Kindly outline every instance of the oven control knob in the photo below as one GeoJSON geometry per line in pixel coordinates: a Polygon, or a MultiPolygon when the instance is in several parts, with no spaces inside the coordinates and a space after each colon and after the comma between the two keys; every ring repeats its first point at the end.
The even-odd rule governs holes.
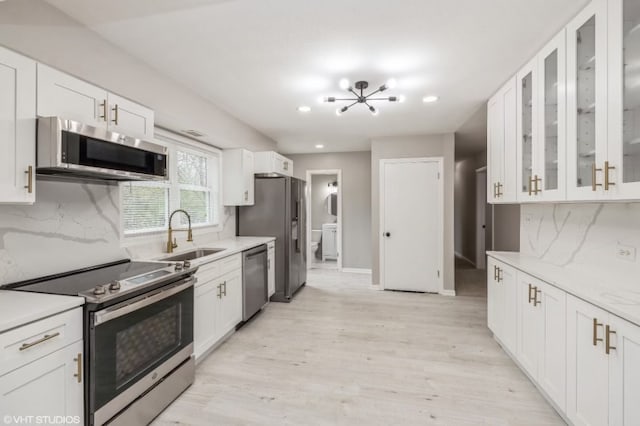
{"type": "Polygon", "coordinates": [[[191,266],[191,265],[190,261],[186,260],[185,260],[183,264],[184,268],[190,268],[191,266]]]}
{"type": "Polygon", "coordinates": [[[106,286],[102,285],[99,285],[94,288],[93,293],[95,295],[104,295],[106,292],[106,286]]]}
{"type": "Polygon", "coordinates": [[[110,283],[109,288],[110,291],[116,291],[120,290],[121,286],[121,285],[120,281],[116,280],[114,280],[114,281],[110,283]]]}
{"type": "Polygon", "coordinates": [[[175,271],[181,271],[183,268],[183,264],[181,263],[176,263],[175,267],[175,271]]]}

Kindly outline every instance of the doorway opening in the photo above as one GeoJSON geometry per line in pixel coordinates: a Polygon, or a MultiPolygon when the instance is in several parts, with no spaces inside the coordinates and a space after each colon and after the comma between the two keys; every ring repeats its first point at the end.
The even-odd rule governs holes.
{"type": "Polygon", "coordinates": [[[307,183],[307,250],[308,268],[336,269],[342,270],[342,174],[340,168],[331,170],[308,170],[306,175],[307,183]]]}

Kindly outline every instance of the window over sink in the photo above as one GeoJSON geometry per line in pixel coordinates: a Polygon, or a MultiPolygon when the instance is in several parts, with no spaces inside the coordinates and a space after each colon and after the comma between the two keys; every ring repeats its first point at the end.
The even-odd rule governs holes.
{"type": "MultiPolygon", "coordinates": [[[[157,141],[169,147],[169,162],[170,178],[168,182],[126,182],[120,184],[122,234],[127,237],[164,231],[167,230],[169,214],[175,209],[184,209],[190,214],[193,227],[219,226],[221,204],[220,199],[220,153],[217,149],[197,145],[185,139],[170,136],[164,132],[156,133],[157,141]]],[[[173,227],[186,226],[188,221],[185,215],[174,218],[173,227]]]]}

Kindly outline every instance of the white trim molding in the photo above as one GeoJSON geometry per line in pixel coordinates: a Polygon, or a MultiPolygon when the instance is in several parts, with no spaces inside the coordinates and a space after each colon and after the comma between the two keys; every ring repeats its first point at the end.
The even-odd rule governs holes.
{"type": "Polygon", "coordinates": [[[456,295],[456,294],[455,290],[447,289],[441,289],[439,293],[440,295],[450,297],[455,297],[456,295]]]}
{"type": "Polygon", "coordinates": [[[362,268],[342,268],[342,272],[348,273],[367,274],[372,274],[372,269],[362,268]]]}

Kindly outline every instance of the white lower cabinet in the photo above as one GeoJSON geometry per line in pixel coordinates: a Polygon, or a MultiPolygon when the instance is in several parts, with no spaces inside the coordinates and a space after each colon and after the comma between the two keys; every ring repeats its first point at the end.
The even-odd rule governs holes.
{"type": "Polygon", "coordinates": [[[489,257],[488,262],[488,325],[495,335],[522,368],[561,413],[574,425],[595,426],[603,425],[620,426],[640,425],[640,327],[530,275],[489,257]],[[507,345],[509,323],[515,323],[515,350],[507,345]],[[508,292],[510,282],[516,290],[515,302],[511,300],[508,292]],[[517,308],[517,314],[514,319],[509,316],[509,306],[513,303],[517,308]],[[508,278],[508,271],[512,271],[513,278],[508,278]]]}
{"type": "Polygon", "coordinates": [[[515,269],[489,257],[488,268],[488,326],[501,343],[513,354],[516,350],[516,315],[517,317],[516,304],[517,300],[516,273],[515,269]]]}
{"type": "Polygon", "coordinates": [[[196,275],[198,279],[195,290],[194,299],[194,343],[196,360],[198,361],[212,348],[241,322],[243,316],[241,255],[237,254],[206,265],[201,266],[196,275]]]}
{"type": "MultiPolygon", "coordinates": [[[[640,425],[640,327],[611,315],[608,322],[610,343],[609,358],[609,425],[640,425]]],[[[605,325],[605,334],[607,330],[605,325]]]]}
{"type": "Polygon", "coordinates": [[[268,243],[268,281],[268,299],[275,293],[275,242],[271,241],[273,242],[268,243]]]}
{"type": "MultiPolygon", "coordinates": [[[[5,416],[48,416],[52,419],[48,421],[43,417],[42,425],[55,422],[54,416],[74,417],[78,419],[74,424],[83,424],[83,378],[78,376],[78,355],[83,353],[83,342],[79,341],[0,377],[0,412],[5,416]]],[[[68,424],[73,421],[67,420],[68,424]]]]}

